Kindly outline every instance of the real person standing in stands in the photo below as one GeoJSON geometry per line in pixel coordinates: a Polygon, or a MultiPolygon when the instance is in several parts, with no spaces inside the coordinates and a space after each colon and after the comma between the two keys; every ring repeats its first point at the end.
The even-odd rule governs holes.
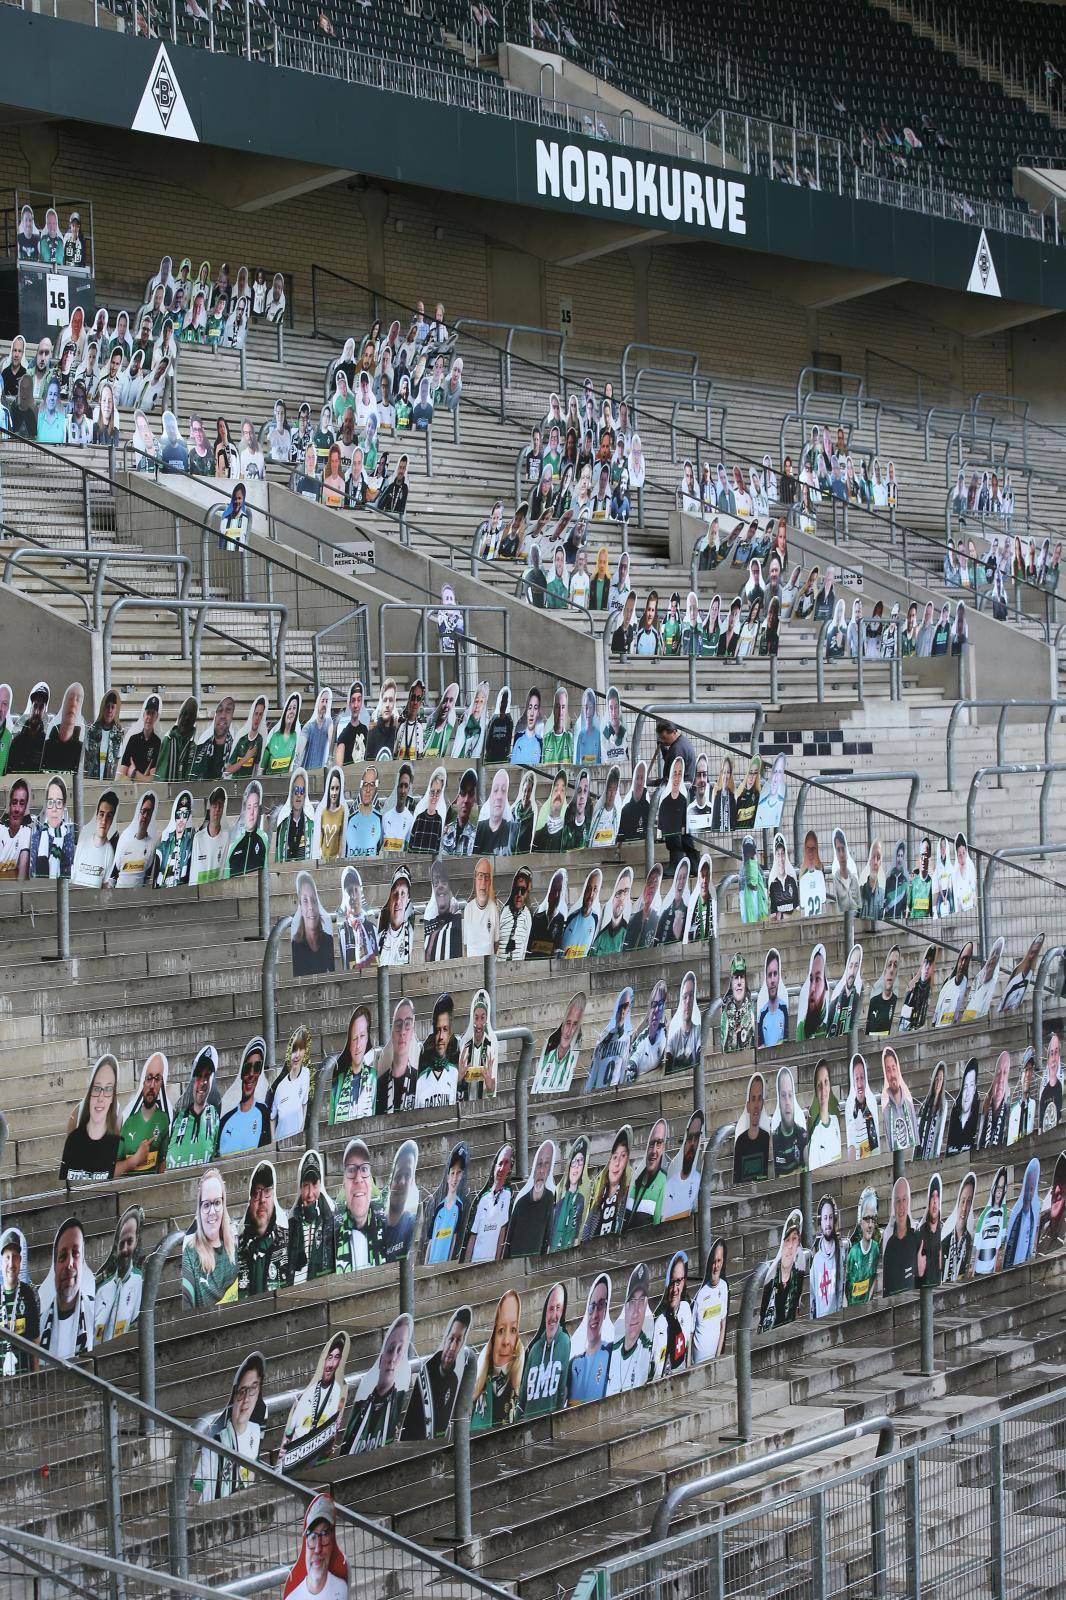
{"type": "Polygon", "coordinates": [[[693,784],[696,762],[696,753],[690,739],[678,729],[674,723],[664,719],[656,722],[657,750],[660,766],[658,775],[652,779],[653,786],[665,783],[669,778],[674,760],[680,758],[683,764],[683,777],[685,786],[693,784]]]}
{"type": "Polygon", "coordinates": [[[237,1291],[236,1242],[227,1204],[226,1187],[221,1172],[210,1166],[202,1173],[197,1185],[195,1219],[185,1236],[181,1259],[182,1294],[185,1310],[198,1310],[222,1303],[235,1302],[237,1291]]]}
{"type": "Polygon", "coordinates": [[[917,1282],[918,1266],[919,1234],[913,1225],[910,1213],[911,1197],[910,1185],[905,1177],[900,1177],[893,1186],[892,1195],[893,1217],[883,1236],[882,1292],[886,1297],[915,1288],[917,1282]]]}

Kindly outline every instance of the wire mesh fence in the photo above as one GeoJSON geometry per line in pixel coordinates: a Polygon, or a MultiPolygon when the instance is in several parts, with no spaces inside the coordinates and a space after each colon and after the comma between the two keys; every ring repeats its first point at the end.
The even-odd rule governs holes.
{"type": "Polygon", "coordinates": [[[1057,1594],[1066,1576],[1066,1487],[1060,1467],[1066,1421],[1066,1392],[1011,1409],[998,1418],[867,1462],[835,1476],[823,1475],[801,1490],[718,1519],[585,1572],[574,1594],[611,1600],[762,1600],[766,1596],[808,1596],[815,1600],[867,1600],[871,1597],[936,1595],[941,1600],[1004,1600],[1007,1595],[1057,1594]]]}
{"type": "MultiPolygon", "coordinates": [[[[316,1489],[283,1477],[247,1454],[249,1435],[224,1430],[212,1441],[13,1334],[7,1336],[21,1370],[6,1378],[0,1420],[0,1498],[6,1517],[27,1533],[60,1542],[70,1551],[62,1576],[82,1594],[115,1596],[114,1577],[92,1567],[91,1557],[113,1558],[143,1570],[148,1582],[123,1579],[125,1600],[159,1592],[150,1575],[168,1573],[212,1588],[248,1582],[246,1591],[264,1597],[278,1596],[299,1550],[306,1511],[316,1489]],[[79,1567],[78,1551],[90,1558],[79,1567]]],[[[504,1592],[341,1505],[338,1510],[338,1539],[364,1595],[392,1600],[446,1589],[458,1599],[504,1592]]],[[[0,1531],[0,1578],[26,1563],[5,1549],[0,1531]]]]}

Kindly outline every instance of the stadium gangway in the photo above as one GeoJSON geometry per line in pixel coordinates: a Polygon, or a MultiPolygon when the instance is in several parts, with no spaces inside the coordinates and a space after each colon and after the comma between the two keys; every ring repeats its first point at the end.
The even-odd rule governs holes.
{"type": "Polygon", "coordinates": [[[1019,1579],[1031,1593],[1059,1593],[1066,1573],[1066,1526],[1061,1485],[1045,1479],[1019,1507],[1012,1504],[1008,1462],[1024,1462],[1038,1436],[1044,1449],[1053,1448],[1066,1412],[1066,1394],[1062,1387],[941,1435],[917,1441],[741,1509],[587,1569],[573,1592],[574,1600],[649,1600],[667,1593],[705,1593],[717,1600],[729,1593],[729,1572],[757,1573],[769,1593],[781,1584],[819,1600],[854,1588],[879,1600],[890,1594],[920,1595],[935,1587],[939,1593],[989,1594],[990,1600],[1006,1600],[1019,1579]],[[944,1526],[958,1511],[961,1494],[982,1524],[980,1545],[967,1535],[944,1542],[944,1526]],[[875,1510],[896,1505],[891,1542],[875,1510]],[[841,1525],[841,1550],[832,1550],[833,1520],[841,1525]],[[860,1537],[868,1538],[869,1557],[862,1559],[860,1537]],[[871,1509],[868,1519],[858,1522],[864,1502],[871,1509]],[[1017,1581],[1007,1575],[1015,1562],[1019,1567],[1017,1581]],[[829,1572],[834,1555],[840,1563],[837,1573],[829,1572]]]}
{"type": "Polygon", "coordinates": [[[1012,861],[1030,859],[1041,859],[1051,856],[1066,853],[1066,844],[1020,845],[1002,847],[987,855],[980,888],[979,911],[980,954],[983,961],[988,959],[992,941],[990,932],[992,891],[998,865],[1002,861],[1012,861]]]}
{"type": "Polygon", "coordinates": [[[486,320],[473,317],[459,317],[453,325],[453,331],[457,336],[463,328],[478,328],[507,333],[504,343],[499,349],[500,400],[500,420],[505,421],[505,394],[512,384],[512,357],[515,334],[525,334],[557,342],[557,369],[560,394],[565,386],[565,350],[568,333],[567,329],[550,329],[538,326],[486,320]]]}
{"type": "MultiPolygon", "coordinates": [[[[773,1450],[753,1460],[746,1461],[679,1485],[664,1495],[656,1511],[648,1537],[648,1545],[653,1546],[668,1538],[671,1520],[688,1501],[731,1486],[760,1473],[775,1473],[781,1468],[830,1449],[835,1449],[876,1433],[878,1437],[877,1456],[890,1454],[895,1444],[895,1426],[886,1414],[817,1435],[812,1438],[773,1450]]],[[[882,1540],[884,1535],[884,1504],[882,1487],[879,1517],[872,1517],[873,1527],[880,1527],[882,1540]]]]}
{"type": "Polygon", "coordinates": [[[1038,808],[1039,845],[1047,844],[1047,808],[1052,780],[1056,774],[1066,772],[1066,763],[1041,762],[1036,763],[1023,763],[991,764],[977,768],[971,779],[966,808],[966,837],[970,847],[974,847],[976,821],[976,804],[979,791],[985,779],[989,777],[1000,778],[1005,775],[1043,774],[1038,808]]]}
{"type": "MultiPolygon", "coordinates": [[[[688,659],[688,689],[690,700],[673,708],[677,710],[695,711],[749,709],[756,703],[750,702],[698,701],[697,663],[701,660],[716,660],[717,657],[689,656],[662,656],[642,659],[671,661],[688,659]]],[[[640,656],[612,657],[611,640],[622,612],[616,609],[607,613],[601,635],[602,689],[610,685],[612,658],[621,666],[626,661],[640,661],[640,656]]],[[[779,699],[779,665],[777,656],[770,656],[770,688],[769,703],[776,705],[779,699]]],[[[767,658],[755,656],[755,661],[767,658]]],[[[765,713],[760,701],[760,709],[765,713]]]]}
{"type": "Polygon", "coordinates": [[[321,661],[321,642],[332,633],[346,625],[355,624],[359,640],[359,653],[361,658],[360,679],[365,685],[371,681],[371,666],[369,650],[369,609],[366,603],[361,603],[315,632],[311,635],[312,671],[315,696],[319,693],[322,686],[321,661]]]}
{"type": "MultiPolygon", "coordinates": [[[[15,1352],[38,1364],[38,1370],[5,1379],[5,1404],[0,1414],[0,1460],[27,1461],[34,1453],[32,1424],[21,1415],[22,1403],[40,1397],[42,1419],[64,1425],[68,1439],[98,1451],[103,1467],[108,1557],[121,1563],[125,1552],[123,1486],[126,1475],[136,1465],[138,1504],[154,1485],[166,1492],[159,1495],[160,1547],[163,1527],[170,1576],[190,1580],[190,1556],[197,1548],[189,1536],[187,1491],[195,1461],[207,1442],[196,1429],[128,1394],[92,1373],[86,1365],[69,1362],[11,1330],[3,1335],[15,1352]],[[145,1435],[149,1423],[155,1437],[151,1453],[133,1464],[121,1445],[133,1434],[145,1435]]],[[[459,1595],[489,1596],[491,1600],[514,1600],[508,1591],[342,1504],[336,1504],[337,1530],[358,1532],[363,1580],[372,1591],[392,1594],[429,1593],[433,1584],[444,1582],[459,1595]]],[[[227,1586],[225,1593],[260,1593],[285,1579],[297,1552],[307,1507],[318,1491],[317,1486],[291,1479],[258,1460],[247,1457],[213,1439],[209,1449],[270,1494],[271,1521],[245,1531],[245,1541],[287,1531],[292,1555],[286,1565],[227,1586]]],[[[54,1483],[56,1495],[63,1494],[62,1475],[49,1474],[44,1460],[40,1477],[42,1497],[54,1483]]],[[[150,1576],[152,1569],[138,1568],[138,1577],[150,1576]]]]}
{"type": "MultiPolygon", "coordinates": [[[[175,599],[187,599],[192,573],[191,557],[179,554],[153,554],[116,548],[66,547],[42,545],[20,544],[9,551],[4,562],[3,584],[11,585],[14,566],[18,566],[33,570],[26,557],[43,558],[85,565],[87,572],[94,562],[96,567],[90,615],[92,627],[97,631],[102,627],[104,586],[108,561],[131,565],[164,566],[176,568],[175,599]]],[[[79,591],[68,589],[82,599],[87,598],[79,591]]],[[[187,658],[187,638],[186,640],[182,658],[187,658]]]]}
{"type": "MultiPolygon", "coordinates": [[[[832,618],[826,618],[820,627],[816,649],[816,686],[817,704],[825,703],[825,676],[827,664],[838,671],[850,664],[854,666],[856,678],[856,697],[859,705],[864,704],[865,673],[866,669],[865,644],[865,619],[863,619],[863,646],[854,657],[844,654],[829,660],[827,653],[829,631],[834,626],[832,618]]],[[[897,627],[896,634],[896,653],[889,659],[889,701],[900,701],[902,697],[902,629],[897,627]]]]}
{"type": "MultiPolygon", "coordinates": [[[[801,863],[803,859],[803,820],[807,797],[812,789],[829,789],[831,793],[841,786],[866,785],[889,781],[908,781],[910,786],[905,815],[908,833],[907,842],[907,859],[913,859],[913,834],[916,826],[915,812],[921,789],[921,776],[917,770],[893,769],[834,774],[831,785],[818,778],[802,777],[796,797],[793,815],[793,860],[801,863]]],[[[869,803],[858,802],[865,805],[867,824],[867,851],[873,842],[872,821],[872,809],[869,803]]],[[[972,836],[968,830],[967,837],[972,845],[972,836]]]]}
{"type": "MultiPolygon", "coordinates": [[[[627,382],[627,368],[631,354],[636,350],[658,355],[668,355],[682,357],[692,364],[688,375],[691,386],[692,404],[697,402],[697,379],[699,375],[699,353],[690,349],[660,346],[632,340],[625,346],[621,357],[620,380],[621,397],[626,398],[629,393],[627,382]]],[[[667,376],[674,379],[684,375],[673,368],[638,368],[638,380],[641,371],[667,376]]],[[[632,398],[632,410],[636,410],[636,387],[634,387],[632,398]]]]}
{"type": "MultiPolygon", "coordinates": [[[[427,624],[444,607],[439,600],[432,604],[412,604],[408,602],[385,601],[378,607],[378,663],[379,681],[383,683],[390,675],[388,663],[390,653],[386,641],[386,613],[414,613],[418,619],[414,647],[408,650],[392,649],[392,658],[414,659],[418,665],[418,675],[428,689],[430,655],[427,624]]],[[[457,603],[453,609],[462,613],[464,621],[462,647],[476,649],[478,641],[466,628],[467,615],[488,613],[503,618],[503,654],[510,658],[510,611],[503,605],[457,603]]],[[[452,660],[458,661],[460,650],[458,646],[452,660]]]]}
{"type": "Polygon", "coordinates": [[[103,682],[110,685],[112,641],[116,618],[124,610],[156,611],[160,610],[175,611],[178,615],[194,613],[196,618],[191,645],[182,652],[182,659],[191,659],[192,679],[191,694],[199,702],[202,693],[201,674],[202,641],[208,612],[224,612],[229,614],[278,616],[278,625],[276,643],[271,632],[270,649],[270,664],[276,668],[276,682],[279,705],[284,706],[286,698],[286,639],[288,627],[288,607],[280,602],[252,602],[215,599],[191,599],[151,598],[125,595],[111,602],[105,621],[103,632],[103,682]]]}
{"type": "Polygon", "coordinates": [[[826,378],[838,386],[835,397],[839,399],[838,422],[843,423],[845,410],[849,403],[854,405],[855,428],[862,428],[864,419],[864,407],[869,406],[875,410],[875,452],[880,455],[880,425],[882,406],[880,400],[872,399],[867,392],[864,374],[807,364],[801,369],[797,379],[795,395],[795,410],[802,429],[805,425],[808,403],[812,400],[822,403],[835,395],[833,391],[819,388],[812,382],[805,388],[805,379],[826,378]],[[855,384],[854,392],[846,392],[843,387],[845,381],[855,384]]]}
{"type": "MultiPolygon", "coordinates": [[[[694,448],[693,461],[698,460],[700,443],[716,443],[713,432],[712,413],[717,409],[721,414],[717,442],[723,459],[727,453],[725,428],[728,415],[728,405],[723,402],[715,406],[711,398],[714,381],[708,378],[706,395],[703,403],[705,426],[704,435],[693,432],[691,436],[694,448]]],[[[695,403],[677,398],[672,405],[670,421],[670,440],[671,462],[676,464],[678,460],[677,440],[678,432],[678,413],[683,408],[699,409],[700,401],[695,403]]]]}
{"type": "MultiPolygon", "coordinates": [[[[761,701],[751,699],[699,701],[694,698],[687,702],[652,702],[644,706],[637,714],[630,748],[632,761],[640,760],[641,738],[647,723],[678,714],[704,714],[709,710],[716,714],[750,713],[752,717],[749,756],[756,756],[765,723],[765,709],[761,701]]],[[[647,759],[649,770],[657,751],[657,745],[647,759]]]]}
{"type": "Polygon", "coordinates": [[[1044,731],[1044,762],[1050,764],[1052,759],[1053,731],[1056,713],[1066,708],[1066,700],[1059,699],[1045,700],[1008,699],[999,701],[991,699],[965,699],[956,701],[950,713],[946,734],[946,793],[954,789],[954,741],[959,718],[964,710],[983,709],[999,709],[996,731],[996,761],[1001,769],[1005,762],[1006,720],[1010,709],[1037,709],[1045,712],[1044,731]]]}

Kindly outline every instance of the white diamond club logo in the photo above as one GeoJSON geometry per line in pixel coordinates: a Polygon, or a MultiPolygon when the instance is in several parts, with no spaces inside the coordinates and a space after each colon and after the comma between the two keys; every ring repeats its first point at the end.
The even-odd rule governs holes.
{"type": "Polygon", "coordinates": [[[136,131],[194,142],[200,142],[194,125],[176,73],[165,47],[160,44],[131,126],[136,131]]]}
{"type": "Polygon", "coordinates": [[[985,230],[981,229],[980,235],[967,287],[968,292],[997,297],[1002,297],[994,260],[985,230]]]}

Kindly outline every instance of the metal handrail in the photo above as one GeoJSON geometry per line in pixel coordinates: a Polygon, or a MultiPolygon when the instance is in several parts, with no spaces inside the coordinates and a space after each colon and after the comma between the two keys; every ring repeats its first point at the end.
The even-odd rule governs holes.
{"type": "Polygon", "coordinates": [[[88,1596],[89,1591],[62,1577],[64,1571],[86,1569],[111,1576],[112,1592],[125,1593],[125,1583],[138,1590],[148,1588],[166,1597],[172,1595],[188,1596],[195,1600],[224,1600],[229,1591],[163,1572],[158,1573],[139,1565],[36,1534],[0,1523],[0,1550],[40,1577],[68,1587],[71,1592],[88,1596]],[[57,1569],[34,1560],[22,1551],[30,1551],[55,1558],[60,1564],[57,1569]]]}
{"type": "Polygon", "coordinates": [[[1066,948],[1060,945],[1043,952],[1034,982],[1032,1036],[1031,1041],[1038,1066],[1044,1062],[1043,1020],[1044,1014],[1044,992],[1047,975],[1056,961],[1063,961],[1066,956],[1066,948]]]}
{"type": "Polygon", "coordinates": [[[982,961],[987,960],[991,946],[989,923],[989,908],[992,890],[998,864],[1002,860],[1041,858],[1066,853],[1066,844],[1049,845],[1019,845],[1002,847],[986,856],[979,900],[980,940],[980,953],[982,961]]]}
{"type": "MultiPolygon", "coordinates": [[[[915,811],[921,788],[921,776],[916,770],[904,769],[887,769],[834,775],[832,786],[860,784],[897,780],[910,782],[910,788],[906,809],[906,819],[908,831],[908,858],[911,854],[911,835],[915,827],[915,811]]],[[[831,787],[818,778],[805,777],[801,780],[796,798],[793,817],[793,860],[802,862],[803,819],[808,793],[815,788],[822,789],[831,787]]]]}
{"type": "Polygon", "coordinates": [[[735,1122],[721,1124],[705,1145],[698,1197],[698,1244],[700,1272],[705,1274],[713,1241],[712,1220],[712,1201],[713,1181],[717,1174],[718,1162],[721,1150],[727,1145],[731,1145],[735,1135],[735,1122]]]}
{"type": "MultiPolygon", "coordinates": [[[[699,355],[696,351],[674,347],[668,347],[636,341],[631,341],[625,346],[622,354],[620,375],[621,379],[621,394],[623,399],[627,393],[627,366],[631,353],[638,350],[649,352],[682,356],[691,361],[691,387],[693,403],[696,403],[696,385],[699,368],[699,355]]],[[[670,373],[676,377],[680,374],[670,373]]]]}
{"type": "MultiPolygon", "coordinates": [[[[137,1320],[138,1338],[138,1390],[140,1399],[154,1411],[156,1398],[156,1370],[155,1313],[163,1267],[183,1246],[185,1233],[181,1228],[169,1232],[144,1262],[140,1309],[137,1320]]],[[[152,1420],[145,1418],[146,1431],[151,1431],[152,1420]]]]}
{"type": "MultiPolygon", "coordinates": [[[[716,441],[712,437],[712,411],[717,409],[721,414],[718,442],[723,459],[728,453],[725,434],[725,428],[728,415],[728,405],[722,401],[715,405],[710,398],[714,380],[707,379],[707,390],[704,406],[704,415],[705,427],[703,436],[693,433],[692,437],[698,453],[698,447],[701,442],[712,444],[716,441]]],[[[669,426],[670,432],[670,458],[672,463],[676,464],[678,460],[677,441],[677,422],[679,410],[684,407],[699,409],[699,401],[693,402],[678,398],[673,401],[669,426]]],[[[634,408],[636,405],[636,395],[634,391],[634,408]]]]}
{"type": "Polygon", "coordinates": [[[977,768],[971,780],[967,801],[966,818],[966,837],[970,848],[974,848],[977,794],[985,778],[991,776],[999,777],[1007,775],[1043,774],[1039,804],[1039,844],[1044,845],[1047,839],[1047,805],[1052,779],[1056,773],[1066,772],[1066,763],[1041,762],[1037,763],[992,764],[977,768]]]}
{"type": "Polygon", "coordinates": [[[199,701],[201,697],[201,656],[203,635],[208,611],[221,611],[240,614],[273,614],[279,617],[276,657],[278,703],[283,706],[286,699],[286,640],[288,625],[288,607],[278,602],[225,601],[218,599],[177,599],[122,596],[112,602],[108,610],[103,631],[104,683],[111,683],[111,659],[112,639],[116,618],[123,609],[175,611],[178,615],[196,613],[196,620],[191,648],[192,662],[192,695],[199,701]]]}
{"type": "Polygon", "coordinates": [[[12,566],[17,566],[29,572],[39,581],[47,585],[50,589],[78,600],[85,608],[85,626],[89,631],[94,627],[92,603],[85,593],[44,573],[38,573],[30,565],[28,559],[17,551],[8,556],[3,578],[5,584],[9,584],[9,573],[12,566]]]}
{"type": "MultiPolygon", "coordinates": [[[[591,640],[595,637],[595,625],[592,612],[587,607],[568,599],[565,607],[550,606],[546,603],[536,609],[551,613],[558,612],[560,619],[568,613],[577,614],[583,618],[588,627],[588,635],[591,640]]],[[[523,572],[516,576],[515,595],[517,597],[524,592],[527,603],[533,606],[531,585],[525,580],[523,572]]]]}
{"type": "Polygon", "coordinates": [[[656,1511],[646,1543],[648,1549],[668,1537],[670,1523],[682,1505],[693,1499],[740,1482],[756,1474],[773,1473],[780,1468],[826,1450],[849,1444],[876,1432],[878,1436],[878,1456],[889,1454],[895,1446],[896,1426],[887,1415],[882,1414],[847,1426],[831,1430],[808,1439],[772,1450],[753,1460],[742,1462],[676,1486],[663,1496],[656,1511]]]}
{"type": "Polygon", "coordinates": [[[647,705],[637,714],[631,746],[631,757],[634,763],[638,756],[642,731],[647,722],[675,714],[712,713],[752,713],[753,718],[749,754],[756,755],[765,722],[765,709],[762,702],[757,700],[734,700],[722,701],[714,699],[705,701],[673,702],[654,702],[647,705]]]}
{"type": "Polygon", "coordinates": [[[954,740],[958,722],[963,710],[999,708],[996,733],[996,750],[997,764],[1002,767],[1005,760],[1005,727],[1007,714],[1013,708],[1040,709],[1046,712],[1044,731],[1044,761],[1049,764],[1052,759],[1053,727],[1056,710],[1066,709],[1066,699],[1034,700],[1012,699],[1003,700],[981,699],[967,699],[956,701],[949,716],[946,735],[946,791],[954,789],[954,740]]]}
{"type": "MultiPolygon", "coordinates": [[[[87,547],[42,546],[22,544],[17,546],[8,553],[4,563],[3,582],[9,585],[13,566],[23,564],[22,558],[30,555],[97,564],[91,611],[93,629],[99,629],[101,625],[103,594],[106,566],[109,561],[121,561],[143,565],[154,565],[174,567],[180,575],[177,582],[176,598],[187,597],[191,580],[192,566],[191,557],[179,554],[156,554],[138,551],[125,551],[113,548],[105,550],[87,547]]],[[[78,590],[79,598],[86,599],[78,590]]]]}
{"type": "Polygon", "coordinates": [[[745,1444],[750,1440],[752,1428],[751,1365],[752,1320],[757,1296],[768,1276],[772,1275],[776,1261],[776,1257],[759,1264],[750,1274],[744,1285],[736,1330],[734,1355],[736,1372],[737,1418],[737,1434],[740,1441],[745,1444]]]}
{"type": "Polygon", "coordinates": [[[812,387],[804,391],[804,380],[809,377],[828,377],[839,383],[846,379],[856,382],[857,388],[855,393],[845,395],[841,389],[841,399],[856,401],[856,426],[861,426],[861,405],[867,398],[866,382],[864,375],[848,371],[826,368],[812,364],[802,367],[797,378],[795,396],[796,409],[802,418],[805,399],[810,396],[824,397],[826,392],[812,387]]]}
{"type": "MultiPolygon", "coordinates": [[[[190,1464],[203,1447],[205,1438],[194,1427],[135,1398],[81,1365],[57,1356],[44,1347],[6,1328],[4,1338],[28,1359],[64,1373],[72,1384],[88,1389],[114,1414],[122,1406],[160,1427],[168,1429],[178,1442],[179,1471],[183,1452],[190,1464]]],[[[498,1600],[514,1600],[510,1592],[476,1574],[460,1568],[444,1556],[424,1548],[386,1526],[359,1513],[341,1502],[335,1507],[338,1522],[386,1544],[420,1562],[436,1567],[461,1586],[470,1585],[498,1600]]],[[[317,1492],[317,1486],[290,1479],[261,1461],[241,1455],[220,1440],[212,1439],[210,1445],[212,1452],[254,1478],[309,1504],[317,1492]]],[[[171,1527],[183,1520],[185,1508],[184,1493],[173,1496],[171,1527]]],[[[184,1552],[171,1548],[172,1566],[176,1557],[180,1569],[184,1552]]]]}
{"type": "Polygon", "coordinates": [[[371,673],[370,668],[369,643],[369,609],[367,603],[360,603],[340,617],[312,634],[311,641],[312,666],[314,689],[316,698],[321,688],[320,665],[320,643],[322,639],[346,624],[362,618],[362,654],[361,676],[364,684],[369,683],[371,673]]]}
{"type": "Polygon", "coordinates": [[[567,335],[565,331],[529,325],[500,322],[462,316],[452,325],[456,334],[463,328],[477,327],[499,331],[507,330],[507,337],[503,350],[505,361],[505,387],[511,388],[511,357],[515,333],[526,333],[558,341],[558,381],[561,390],[565,385],[565,369],[564,358],[567,335]]]}
{"type": "MultiPolygon", "coordinates": [[[[388,675],[388,653],[386,643],[386,612],[403,612],[419,616],[419,635],[416,652],[394,650],[393,655],[418,655],[421,679],[428,684],[429,676],[429,655],[426,621],[444,608],[440,602],[415,605],[405,602],[385,601],[378,607],[378,669],[380,682],[384,682],[388,675]]],[[[466,614],[489,613],[503,616],[503,655],[510,657],[510,613],[507,607],[502,605],[456,603],[455,609],[463,613],[465,623],[466,614]]],[[[474,637],[464,631],[463,640],[472,645],[479,643],[474,637]]]]}

